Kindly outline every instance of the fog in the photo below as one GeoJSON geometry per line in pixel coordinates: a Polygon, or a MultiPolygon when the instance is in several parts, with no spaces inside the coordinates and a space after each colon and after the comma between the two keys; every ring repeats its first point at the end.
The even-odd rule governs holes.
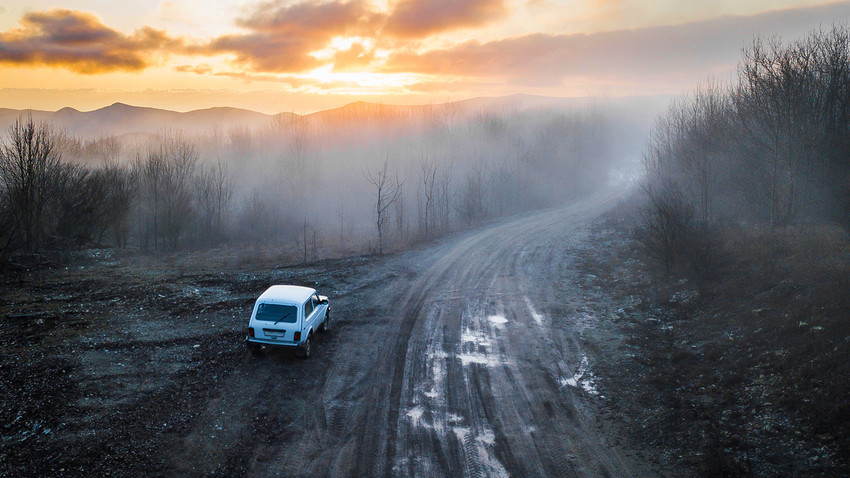
{"type": "Polygon", "coordinates": [[[639,236],[649,254],[659,259],[668,271],[681,265],[702,281],[715,271],[724,229],[734,225],[753,225],[771,228],[836,224],[850,231],[850,167],[850,116],[847,106],[850,101],[849,53],[850,31],[846,26],[835,26],[786,45],[776,40],[757,39],[743,53],[736,83],[727,84],[707,83],[672,103],[653,128],[645,155],[646,177],[644,182],[647,204],[639,236]]]}
{"type": "MultiPolygon", "coordinates": [[[[117,135],[108,130],[86,136],[23,116],[3,136],[8,151],[39,150],[27,132],[44,131],[45,172],[57,186],[32,192],[42,198],[46,213],[34,218],[30,212],[16,210],[12,199],[4,211],[5,223],[28,222],[27,234],[8,229],[9,249],[36,250],[47,242],[69,239],[157,251],[232,245],[269,246],[296,261],[397,249],[456,230],[522,212],[564,204],[634,175],[639,167],[639,153],[653,115],[663,99],[559,100],[527,96],[420,106],[399,106],[359,103],[314,115],[277,114],[260,123],[225,122],[201,128],[174,128],[162,123],[157,131],[117,135]],[[379,176],[388,188],[378,194],[379,176]]],[[[7,195],[15,196],[14,186],[6,186],[7,195]]]]}

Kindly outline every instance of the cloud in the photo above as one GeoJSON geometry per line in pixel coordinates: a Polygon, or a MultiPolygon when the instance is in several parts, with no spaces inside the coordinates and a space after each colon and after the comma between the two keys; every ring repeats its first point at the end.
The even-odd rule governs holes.
{"type": "Polygon", "coordinates": [[[507,9],[503,0],[400,0],[389,17],[384,31],[395,36],[409,38],[419,38],[443,31],[460,28],[476,27],[486,24],[507,14],[507,9]]]}
{"type": "Polygon", "coordinates": [[[237,25],[253,30],[270,34],[291,36],[296,35],[302,35],[325,38],[336,35],[348,29],[354,24],[368,16],[367,9],[362,1],[330,2],[319,4],[307,2],[290,5],[289,2],[276,1],[260,5],[249,17],[238,19],[237,25]]]}
{"type": "Polygon", "coordinates": [[[384,71],[484,78],[499,78],[511,83],[535,86],[553,86],[562,84],[566,78],[594,78],[604,81],[623,79],[646,81],[689,78],[693,81],[718,72],[732,72],[742,49],[751,43],[754,34],[781,35],[785,38],[796,38],[824,24],[826,28],[832,22],[850,18],[850,2],[804,9],[786,10],[745,17],[729,16],[685,24],[586,34],[560,35],[538,33],[483,43],[472,41],[446,48],[419,53],[412,51],[399,51],[388,58],[384,71]]]}
{"type": "Polygon", "coordinates": [[[473,91],[480,92],[499,87],[498,82],[492,82],[472,81],[465,79],[443,79],[439,81],[423,81],[410,84],[405,86],[405,90],[413,92],[435,94],[435,93],[448,94],[463,92],[463,93],[473,91]]]}
{"type": "Polygon", "coordinates": [[[174,70],[179,72],[194,73],[200,75],[207,75],[232,78],[249,84],[254,82],[275,83],[282,83],[293,89],[297,89],[309,84],[311,80],[289,76],[282,76],[270,74],[237,72],[229,71],[215,71],[209,64],[201,64],[197,65],[181,65],[174,67],[174,70]]]}
{"type": "Polygon", "coordinates": [[[374,43],[387,45],[396,43],[383,35],[404,40],[423,37],[451,29],[479,26],[507,14],[503,0],[401,0],[389,14],[375,11],[367,0],[331,1],[324,3],[303,2],[294,4],[281,0],[275,0],[258,6],[252,12],[236,21],[236,25],[246,29],[245,33],[227,35],[214,39],[200,50],[207,54],[232,54],[236,65],[254,72],[293,73],[308,71],[333,62],[335,70],[362,69],[371,65],[374,59],[374,43]],[[335,52],[331,58],[318,58],[312,54],[326,48],[334,38],[360,36],[375,39],[371,44],[355,43],[345,50],[335,52]]]}
{"type": "Polygon", "coordinates": [[[194,73],[200,75],[204,75],[209,74],[213,71],[211,66],[207,64],[201,64],[199,65],[179,65],[174,67],[174,70],[180,72],[189,72],[194,73]]]}
{"type": "Polygon", "coordinates": [[[230,53],[235,55],[235,62],[254,71],[275,72],[298,72],[318,67],[324,63],[309,54],[322,48],[334,37],[363,32],[375,19],[362,1],[330,2],[321,4],[301,3],[290,5],[280,1],[260,5],[250,16],[237,20],[237,25],[247,29],[249,33],[228,35],[214,39],[204,49],[209,53],[230,53]]]}
{"type": "Polygon", "coordinates": [[[225,71],[213,73],[214,76],[226,77],[241,80],[247,83],[261,82],[286,84],[291,90],[297,90],[307,85],[312,83],[312,81],[307,79],[290,76],[281,76],[265,74],[255,74],[240,72],[227,72],[225,71]]]}
{"type": "Polygon", "coordinates": [[[374,59],[374,51],[369,49],[361,43],[353,43],[348,50],[338,51],[334,54],[333,58],[334,70],[340,71],[358,69],[362,69],[369,66],[374,59]]]}
{"type": "Polygon", "coordinates": [[[90,74],[118,70],[141,70],[149,65],[151,55],[159,50],[179,46],[181,42],[169,37],[165,32],[148,27],[137,30],[131,35],[126,35],[106,26],[96,17],[88,13],[68,10],[55,9],[50,11],[29,13],[22,17],[19,28],[0,33],[0,62],[11,64],[61,66],[79,73],[90,74]]]}
{"type": "Polygon", "coordinates": [[[158,18],[167,22],[177,22],[192,25],[198,25],[198,15],[190,11],[185,5],[169,0],[163,0],[156,6],[155,13],[158,18]]]}

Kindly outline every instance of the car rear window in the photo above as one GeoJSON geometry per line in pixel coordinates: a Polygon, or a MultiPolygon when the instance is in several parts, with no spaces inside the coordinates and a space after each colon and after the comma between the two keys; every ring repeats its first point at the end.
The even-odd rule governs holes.
{"type": "Polygon", "coordinates": [[[293,305],[285,305],[261,303],[258,307],[256,315],[257,320],[273,322],[294,323],[297,321],[297,307],[293,305]]]}

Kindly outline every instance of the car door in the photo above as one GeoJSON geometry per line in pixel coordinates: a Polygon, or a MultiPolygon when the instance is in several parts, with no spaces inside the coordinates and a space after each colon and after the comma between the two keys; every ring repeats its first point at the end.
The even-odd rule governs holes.
{"type": "Polygon", "coordinates": [[[300,309],[294,304],[283,304],[272,302],[258,301],[255,306],[252,323],[255,328],[255,337],[259,339],[270,340],[278,342],[292,342],[294,339],[294,334],[301,330],[300,309]]]}
{"type": "Polygon", "coordinates": [[[312,328],[314,328],[314,309],[312,299],[308,299],[303,306],[304,314],[304,324],[303,329],[305,333],[312,328]]]}
{"type": "Polygon", "coordinates": [[[316,314],[315,319],[316,323],[315,326],[318,327],[319,323],[325,316],[324,308],[326,307],[321,301],[319,297],[318,293],[314,293],[311,297],[311,299],[314,305],[314,309],[316,310],[316,314]]]}
{"type": "Polygon", "coordinates": [[[317,311],[316,318],[317,324],[318,326],[319,321],[324,319],[326,308],[327,310],[327,305],[323,303],[319,297],[318,293],[314,293],[311,297],[312,302],[313,300],[314,307],[317,311]]]}

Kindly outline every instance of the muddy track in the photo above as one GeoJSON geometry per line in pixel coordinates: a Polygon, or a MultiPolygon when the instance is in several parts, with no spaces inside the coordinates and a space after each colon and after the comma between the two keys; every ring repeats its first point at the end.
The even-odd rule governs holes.
{"type": "MultiPolygon", "coordinates": [[[[565,316],[551,321],[546,313],[551,304],[580,300],[580,292],[573,286],[557,290],[551,284],[551,277],[568,275],[570,271],[550,271],[554,263],[563,266],[563,245],[582,240],[583,226],[592,215],[580,207],[547,212],[484,230],[455,245],[425,275],[436,279],[434,287],[422,287],[422,297],[406,313],[416,314],[418,320],[411,335],[403,363],[405,370],[401,396],[391,396],[389,407],[403,409],[389,425],[397,443],[389,443],[386,455],[395,474],[469,476],[597,476],[629,474],[621,459],[605,445],[583,403],[581,392],[564,384],[583,361],[576,340],[582,326],[575,311],[567,310],[565,316]]],[[[396,356],[397,366],[402,367],[401,356],[396,356]]]]}

